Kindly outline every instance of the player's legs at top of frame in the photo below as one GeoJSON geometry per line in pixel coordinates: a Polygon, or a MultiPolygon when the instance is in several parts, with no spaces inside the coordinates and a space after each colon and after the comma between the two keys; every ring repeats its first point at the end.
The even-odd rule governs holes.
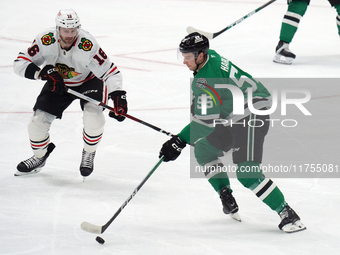
{"type": "MultiPolygon", "coordinates": [[[[276,54],[273,60],[276,63],[287,64],[291,64],[296,57],[296,55],[289,50],[289,45],[292,41],[294,36],[297,31],[300,21],[306,12],[308,6],[311,0],[288,0],[288,9],[283,18],[281,27],[279,40],[278,44],[276,48],[276,54]]],[[[329,0],[330,5],[335,8],[337,12],[336,19],[337,31],[340,36],[340,0],[329,0]]]]}

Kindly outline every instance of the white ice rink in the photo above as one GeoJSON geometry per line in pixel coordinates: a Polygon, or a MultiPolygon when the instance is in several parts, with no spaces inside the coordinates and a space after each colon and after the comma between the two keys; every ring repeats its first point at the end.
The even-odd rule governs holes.
{"type": "MultiPolygon", "coordinates": [[[[301,255],[320,254],[334,255],[340,252],[340,178],[272,178],[307,227],[307,231],[291,234],[284,233],[278,229],[279,217],[235,179],[230,179],[240,210],[241,224],[223,214],[220,199],[205,179],[191,178],[189,169],[190,151],[187,147],[175,162],[162,163],[145,185],[101,237],[107,241],[103,246],[95,242],[96,235],[85,232],[79,226],[84,220],[99,225],[106,223],[157,162],[159,149],[168,137],[129,119],[121,123],[107,117],[104,136],[97,152],[94,173],[83,182],[79,172],[82,147],[82,115],[78,101],[74,102],[65,113],[63,119],[54,122],[50,132],[52,141],[57,145],[40,174],[30,176],[13,177],[17,164],[32,155],[28,139],[27,124],[32,112],[32,107],[43,83],[22,78],[14,74],[12,64],[18,52],[27,49],[37,34],[45,28],[54,26],[54,19],[59,9],[74,8],[80,17],[83,28],[95,36],[105,52],[120,69],[124,78],[124,87],[128,93],[129,110],[130,114],[173,133],[179,132],[189,121],[190,85],[191,72],[177,60],[176,51],[179,42],[186,34],[186,26],[193,26],[206,31],[216,32],[262,5],[267,0],[115,0],[83,1],[1,0],[0,5],[0,140],[0,254],[68,255],[72,254],[87,255],[117,254],[122,255],[194,255],[297,254],[301,255]]],[[[335,23],[336,13],[326,0],[313,0],[290,47],[297,57],[293,65],[289,66],[272,63],[283,16],[287,9],[286,0],[279,0],[211,41],[211,47],[240,67],[265,83],[266,78],[321,78],[310,83],[303,79],[295,87],[309,90],[313,98],[305,105],[312,115],[307,117],[298,112],[288,111],[286,118],[300,120],[296,128],[273,127],[267,137],[264,154],[264,162],[295,164],[323,163],[340,165],[339,126],[340,82],[340,40],[335,23]]],[[[274,84],[271,79],[267,89],[291,87],[291,84],[274,84]]],[[[228,155],[226,161],[232,162],[228,155]]]]}

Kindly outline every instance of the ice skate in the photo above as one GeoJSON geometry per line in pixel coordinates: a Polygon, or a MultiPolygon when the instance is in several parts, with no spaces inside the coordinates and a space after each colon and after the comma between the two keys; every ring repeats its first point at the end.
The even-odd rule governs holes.
{"type": "Polygon", "coordinates": [[[17,167],[17,169],[18,171],[13,175],[18,176],[33,174],[40,172],[42,168],[45,164],[47,159],[52,151],[54,150],[55,146],[53,143],[52,143],[48,144],[48,145],[46,154],[43,157],[39,158],[34,155],[30,158],[19,163],[17,167]]]}
{"type": "Polygon", "coordinates": [[[292,233],[304,230],[307,228],[301,222],[299,217],[294,210],[287,205],[279,215],[281,219],[281,223],[278,225],[279,229],[287,233],[292,233]]]}
{"type": "Polygon", "coordinates": [[[289,43],[283,42],[285,41],[280,40],[276,48],[276,54],[273,60],[276,63],[286,64],[290,65],[296,57],[296,55],[292,53],[289,49],[289,43]]]}
{"type": "Polygon", "coordinates": [[[95,155],[95,151],[93,152],[86,152],[83,148],[82,155],[82,159],[80,167],[80,172],[83,177],[87,177],[88,176],[93,172],[94,160],[95,155]]]}
{"type": "Polygon", "coordinates": [[[232,195],[229,188],[227,187],[226,187],[222,189],[220,193],[220,198],[222,202],[223,208],[223,212],[226,214],[230,214],[231,217],[236,220],[241,222],[241,219],[238,213],[238,206],[235,199],[232,195]]]}

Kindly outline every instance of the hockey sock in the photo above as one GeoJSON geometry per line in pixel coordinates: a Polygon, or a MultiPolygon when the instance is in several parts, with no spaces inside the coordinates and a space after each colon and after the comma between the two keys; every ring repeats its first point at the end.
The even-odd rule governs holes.
{"type": "Polygon", "coordinates": [[[289,3],[288,9],[283,19],[280,34],[280,40],[290,43],[292,40],[298,28],[299,23],[301,19],[305,13],[307,9],[308,3],[304,1],[293,1],[289,3]]]}
{"type": "Polygon", "coordinates": [[[338,14],[336,18],[336,22],[338,30],[338,34],[340,35],[340,4],[336,5],[333,7],[336,9],[337,13],[338,14]]]}
{"type": "Polygon", "coordinates": [[[49,136],[45,139],[40,141],[36,141],[30,140],[30,144],[34,154],[36,157],[41,158],[46,154],[48,146],[50,142],[50,140],[49,136]]]}
{"type": "Polygon", "coordinates": [[[87,152],[95,152],[101,140],[104,129],[105,119],[103,113],[102,108],[90,103],[86,103],[84,106],[83,119],[84,129],[83,127],[83,132],[84,150],[87,152]]]}
{"type": "Polygon", "coordinates": [[[232,191],[230,188],[230,183],[229,178],[226,172],[222,171],[224,166],[219,159],[209,163],[204,166],[205,171],[205,175],[209,182],[218,194],[220,194],[220,190],[225,187],[227,187],[232,191]]]}
{"type": "Polygon", "coordinates": [[[269,178],[265,178],[260,167],[260,164],[256,162],[243,162],[238,164],[238,168],[237,173],[238,179],[242,184],[245,187],[253,191],[255,195],[271,208],[271,209],[277,211],[275,212],[280,213],[287,204],[282,193],[273,181],[269,178]]]}
{"type": "Polygon", "coordinates": [[[93,152],[96,151],[97,148],[100,141],[101,141],[102,135],[102,134],[97,135],[95,136],[91,136],[86,133],[84,129],[83,134],[84,147],[85,151],[89,152],[93,152]]]}
{"type": "Polygon", "coordinates": [[[213,177],[208,179],[209,182],[217,193],[220,194],[220,189],[221,191],[224,187],[228,187],[232,192],[232,189],[230,187],[230,182],[227,174],[225,173],[220,173],[218,174],[217,174],[213,177]]]}
{"type": "Polygon", "coordinates": [[[46,153],[47,151],[47,147],[50,141],[49,130],[52,122],[55,120],[56,116],[53,115],[41,110],[37,109],[35,111],[28,124],[28,130],[31,147],[35,156],[39,158],[43,157],[46,153]]]}
{"type": "Polygon", "coordinates": [[[261,179],[251,187],[250,188],[259,199],[260,199],[272,209],[279,213],[282,211],[287,204],[281,191],[280,190],[272,180],[268,178],[265,178],[261,179]]]}

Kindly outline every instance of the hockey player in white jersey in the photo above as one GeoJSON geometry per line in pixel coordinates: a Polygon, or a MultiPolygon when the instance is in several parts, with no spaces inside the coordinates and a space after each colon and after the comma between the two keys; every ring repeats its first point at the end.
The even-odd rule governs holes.
{"type": "MultiPolygon", "coordinates": [[[[45,164],[48,157],[56,146],[50,141],[49,129],[52,123],[56,118],[62,119],[63,111],[77,98],[66,92],[67,87],[104,103],[109,99],[113,100],[115,112],[110,112],[109,116],[121,121],[126,118],[120,114],[127,113],[126,93],[122,88],[122,75],[115,65],[110,60],[92,35],[82,29],[77,13],[71,9],[65,9],[59,11],[56,17],[56,27],[48,29],[39,34],[28,49],[19,53],[17,58],[14,62],[14,72],[20,76],[30,79],[46,81],[39,95],[33,108],[34,112],[28,126],[29,139],[34,156],[19,163],[15,175],[24,175],[39,172],[45,164]]],[[[83,177],[89,176],[93,170],[95,153],[103,134],[105,121],[102,107],[80,100],[80,105],[83,112],[83,139],[84,143],[80,168],[80,172],[83,177]]]]}

